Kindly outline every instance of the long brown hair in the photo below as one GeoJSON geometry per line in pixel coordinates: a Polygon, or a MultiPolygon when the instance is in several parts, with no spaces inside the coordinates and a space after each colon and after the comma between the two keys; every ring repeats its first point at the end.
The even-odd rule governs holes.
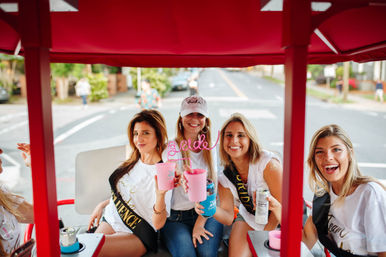
{"type": "Polygon", "coordinates": [[[250,163],[255,163],[259,160],[262,151],[262,147],[258,139],[257,133],[252,123],[243,115],[239,113],[234,113],[223,125],[220,132],[220,147],[219,152],[221,163],[224,167],[232,168],[232,162],[231,158],[228,153],[224,150],[224,143],[225,131],[228,125],[233,122],[240,122],[243,126],[250,141],[248,152],[249,159],[250,163]]]}
{"type": "MultiPolygon", "coordinates": [[[[212,157],[210,150],[202,149],[203,153],[203,157],[206,164],[208,165],[209,169],[208,174],[208,178],[212,179],[213,181],[217,181],[217,175],[214,170],[213,158],[212,157]]],[[[198,137],[198,138],[202,135],[204,134],[207,142],[209,146],[208,148],[212,147],[211,134],[211,122],[210,120],[207,116],[205,120],[205,125],[203,129],[199,132],[198,137]]],[[[176,129],[177,133],[175,141],[176,141],[177,145],[180,145],[181,141],[186,139],[184,136],[184,128],[182,122],[182,118],[180,114],[179,117],[177,121],[176,129]]],[[[181,151],[182,157],[182,158],[186,159],[184,160],[183,161],[185,165],[189,165],[187,158],[190,156],[189,151],[181,151]]]]}
{"type": "Polygon", "coordinates": [[[329,183],[318,168],[315,159],[315,151],[317,144],[319,140],[326,137],[333,136],[339,138],[343,142],[346,147],[348,151],[349,164],[347,172],[345,176],[343,185],[341,193],[338,197],[337,202],[341,201],[349,194],[351,189],[356,187],[361,184],[364,184],[370,182],[375,182],[381,185],[385,190],[385,186],[374,178],[369,176],[364,176],[360,171],[355,157],[352,143],[346,132],[339,126],[334,124],[332,124],[323,127],[316,131],[311,140],[307,162],[310,171],[309,180],[309,184],[312,191],[318,196],[324,195],[324,192],[330,192],[329,183]]]}
{"type": "Polygon", "coordinates": [[[141,156],[139,151],[134,143],[134,127],[136,123],[141,122],[147,122],[155,130],[157,139],[156,152],[161,156],[164,149],[166,148],[168,139],[166,126],[164,118],[160,112],[156,110],[144,110],[134,115],[128,126],[127,130],[130,146],[132,150],[130,157],[121,165],[118,174],[115,178],[114,183],[116,185],[118,181],[122,176],[130,171],[138,161],[141,156]]]}

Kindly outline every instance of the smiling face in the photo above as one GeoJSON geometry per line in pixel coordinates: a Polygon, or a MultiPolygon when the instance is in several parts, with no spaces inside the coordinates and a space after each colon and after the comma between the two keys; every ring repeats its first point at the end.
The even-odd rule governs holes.
{"type": "Polygon", "coordinates": [[[346,146],[342,140],[337,137],[333,136],[328,136],[318,140],[314,153],[315,162],[318,169],[326,180],[331,183],[335,193],[339,194],[341,188],[348,170],[349,164],[349,150],[346,146]]]}
{"type": "Polygon", "coordinates": [[[134,144],[142,155],[143,154],[151,153],[156,150],[157,142],[157,138],[156,133],[154,128],[147,123],[148,122],[142,121],[144,122],[139,122],[135,123],[133,131],[133,140],[134,144]]]}
{"type": "Polygon", "coordinates": [[[250,144],[250,140],[246,132],[244,127],[241,122],[236,121],[228,124],[224,132],[224,138],[223,147],[225,151],[232,159],[239,158],[244,158],[245,156],[248,152],[250,144]]]}
{"type": "MultiPolygon", "coordinates": [[[[198,135],[199,132],[203,129],[205,125],[205,121],[206,117],[200,113],[194,112],[182,117],[182,126],[184,127],[184,131],[185,133],[189,134],[193,134],[198,135]]],[[[186,134],[184,135],[187,136],[186,134]]]]}

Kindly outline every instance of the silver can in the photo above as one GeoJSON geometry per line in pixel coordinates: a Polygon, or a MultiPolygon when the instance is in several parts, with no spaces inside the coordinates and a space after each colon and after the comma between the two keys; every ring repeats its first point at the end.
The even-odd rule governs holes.
{"type": "Polygon", "coordinates": [[[258,189],[256,192],[256,204],[255,217],[255,221],[257,224],[261,224],[264,225],[268,223],[268,210],[269,204],[267,198],[268,194],[269,196],[269,191],[266,189],[258,189]]]}
{"type": "Polygon", "coordinates": [[[61,245],[66,247],[75,244],[77,239],[76,234],[77,231],[72,227],[67,227],[60,229],[60,241],[61,245]]]}

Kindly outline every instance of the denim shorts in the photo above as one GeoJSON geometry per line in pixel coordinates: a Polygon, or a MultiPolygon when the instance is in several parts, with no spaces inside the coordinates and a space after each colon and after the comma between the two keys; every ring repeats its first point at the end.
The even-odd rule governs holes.
{"type": "Polygon", "coordinates": [[[244,218],[239,214],[241,213],[237,213],[237,217],[236,218],[233,222],[234,223],[237,221],[241,221],[246,222],[244,218]]]}

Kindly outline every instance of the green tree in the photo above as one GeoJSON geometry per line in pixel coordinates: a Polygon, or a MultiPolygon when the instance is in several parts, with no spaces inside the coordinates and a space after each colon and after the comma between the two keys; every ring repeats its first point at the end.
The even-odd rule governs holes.
{"type": "Polygon", "coordinates": [[[13,89],[16,84],[16,79],[17,73],[22,74],[24,74],[24,58],[19,56],[3,54],[0,54],[0,85],[4,87],[8,92],[11,96],[12,95],[13,89]]]}
{"type": "Polygon", "coordinates": [[[308,71],[310,71],[312,75],[312,79],[314,79],[314,80],[320,76],[323,75],[324,67],[324,65],[308,65],[308,71]]]}
{"type": "Polygon", "coordinates": [[[102,74],[104,73],[99,73],[97,74],[89,74],[88,77],[89,82],[91,86],[91,93],[89,97],[91,102],[96,102],[100,100],[108,97],[107,82],[107,78],[102,74]]]}
{"type": "MultiPolygon", "coordinates": [[[[148,79],[150,82],[151,87],[157,90],[161,97],[171,90],[171,85],[168,74],[172,74],[175,72],[171,69],[167,68],[163,68],[161,72],[158,68],[142,68],[141,71],[141,78],[144,79],[148,79]]],[[[133,68],[129,70],[132,77],[133,85],[136,90],[137,87],[137,68],[133,68]]]]}

